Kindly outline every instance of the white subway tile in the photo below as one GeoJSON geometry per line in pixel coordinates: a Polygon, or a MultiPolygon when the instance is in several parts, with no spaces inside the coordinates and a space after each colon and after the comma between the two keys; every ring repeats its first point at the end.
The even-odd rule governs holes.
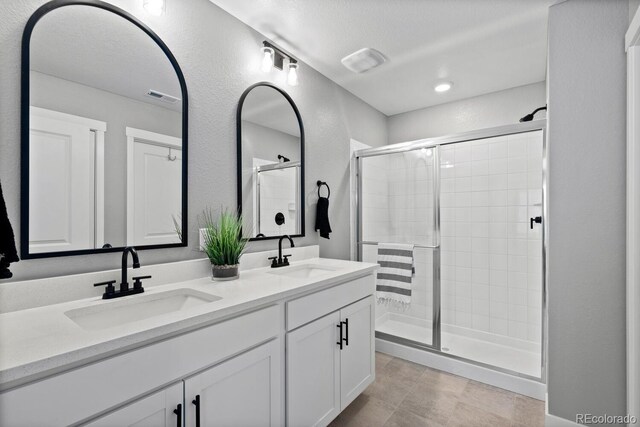
{"type": "Polygon", "coordinates": [[[472,252],[472,266],[473,268],[484,269],[488,269],[489,267],[489,254],[487,253],[482,253],[472,252]]]}
{"type": "Polygon", "coordinates": [[[504,158],[508,157],[508,141],[501,141],[499,142],[494,142],[489,144],[489,157],[492,159],[500,158],[504,158]]]}
{"type": "Polygon", "coordinates": [[[527,154],[527,142],[524,140],[514,138],[509,141],[508,148],[508,158],[521,157],[525,157],[527,154]]]}
{"type": "Polygon", "coordinates": [[[494,175],[507,174],[509,170],[508,163],[508,158],[491,158],[489,161],[489,167],[488,171],[490,175],[494,175]]]}
{"type": "Polygon", "coordinates": [[[472,191],[477,192],[475,191],[480,191],[485,192],[489,190],[489,176],[487,175],[483,175],[479,176],[476,176],[472,177],[471,188],[472,191]]]}
{"type": "Polygon", "coordinates": [[[508,309],[509,313],[509,320],[514,321],[526,323],[527,321],[527,305],[517,305],[511,304],[508,309]]]}
{"type": "Polygon", "coordinates": [[[508,336],[508,324],[507,320],[493,318],[493,316],[490,320],[490,331],[495,334],[503,335],[508,336]]]}
{"type": "Polygon", "coordinates": [[[492,267],[489,273],[489,281],[491,286],[495,286],[506,287],[508,283],[508,277],[507,270],[494,270],[492,267]]]}
{"type": "Polygon", "coordinates": [[[518,157],[514,158],[508,158],[508,173],[523,173],[527,172],[527,157],[518,157]]]}
{"type": "Polygon", "coordinates": [[[501,254],[493,254],[493,253],[489,255],[490,257],[490,267],[492,271],[492,275],[494,270],[500,270],[507,271],[508,267],[508,256],[501,254]]]}
{"type": "MultiPolygon", "coordinates": [[[[508,288],[504,286],[494,286],[493,283],[490,287],[490,301],[495,302],[508,303],[508,288]]],[[[491,272],[491,277],[493,280],[493,272],[491,272]]],[[[506,306],[505,308],[505,318],[506,316],[506,306]]]]}

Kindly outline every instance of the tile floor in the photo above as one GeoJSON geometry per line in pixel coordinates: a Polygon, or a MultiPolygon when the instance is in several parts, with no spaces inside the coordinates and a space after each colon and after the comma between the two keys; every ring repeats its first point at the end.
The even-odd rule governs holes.
{"type": "Polygon", "coordinates": [[[544,426],[544,402],[471,380],[432,369],[381,353],[376,353],[376,381],[370,386],[333,421],[330,427],[356,426],[361,427],[411,427],[418,426],[447,427],[452,426],[521,427],[544,426]]]}

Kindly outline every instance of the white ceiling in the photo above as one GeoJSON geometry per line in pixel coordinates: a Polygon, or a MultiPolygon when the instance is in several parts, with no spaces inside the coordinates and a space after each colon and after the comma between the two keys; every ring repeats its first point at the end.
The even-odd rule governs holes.
{"type": "MultiPolygon", "coordinates": [[[[280,46],[385,114],[390,115],[545,80],[548,7],[558,0],[256,0],[210,0],[220,7],[263,34],[280,46]],[[388,62],[373,70],[360,74],[349,72],[340,62],[341,58],[365,46],[379,50],[388,58],[388,62]],[[442,80],[454,81],[454,88],[447,93],[439,94],[433,91],[434,84],[442,80]]],[[[304,66],[300,66],[300,84],[304,84],[304,66]]]]}
{"type": "Polygon", "coordinates": [[[181,90],[177,76],[170,62],[159,46],[139,28],[116,14],[94,7],[74,5],[54,10],[45,15],[37,24],[32,35],[30,47],[30,69],[36,71],[176,111],[182,111],[182,103],[169,104],[146,96],[147,92],[152,89],[181,99],[181,90]]]}

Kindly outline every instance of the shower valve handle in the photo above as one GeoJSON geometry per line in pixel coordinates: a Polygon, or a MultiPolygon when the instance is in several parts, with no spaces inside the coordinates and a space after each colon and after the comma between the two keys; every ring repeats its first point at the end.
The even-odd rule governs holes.
{"type": "Polygon", "coordinates": [[[541,224],[542,222],[542,217],[540,216],[536,216],[538,217],[534,217],[530,218],[530,228],[533,229],[533,226],[534,222],[538,224],[541,224]]]}

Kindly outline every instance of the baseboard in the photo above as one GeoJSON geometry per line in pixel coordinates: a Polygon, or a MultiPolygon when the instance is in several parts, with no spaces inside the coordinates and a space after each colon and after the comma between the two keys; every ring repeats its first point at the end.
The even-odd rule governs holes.
{"type": "Polygon", "coordinates": [[[549,414],[548,403],[549,401],[548,394],[545,397],[545,427],[571,427],[580,425],[570,420],[569,420],[549,414]]]}
{"type": "Polygon", "coordinates": [[[572,421],[552,415],[547,412],[545,415],[545,427],[574,427],[580,425],[572,421]]]}

